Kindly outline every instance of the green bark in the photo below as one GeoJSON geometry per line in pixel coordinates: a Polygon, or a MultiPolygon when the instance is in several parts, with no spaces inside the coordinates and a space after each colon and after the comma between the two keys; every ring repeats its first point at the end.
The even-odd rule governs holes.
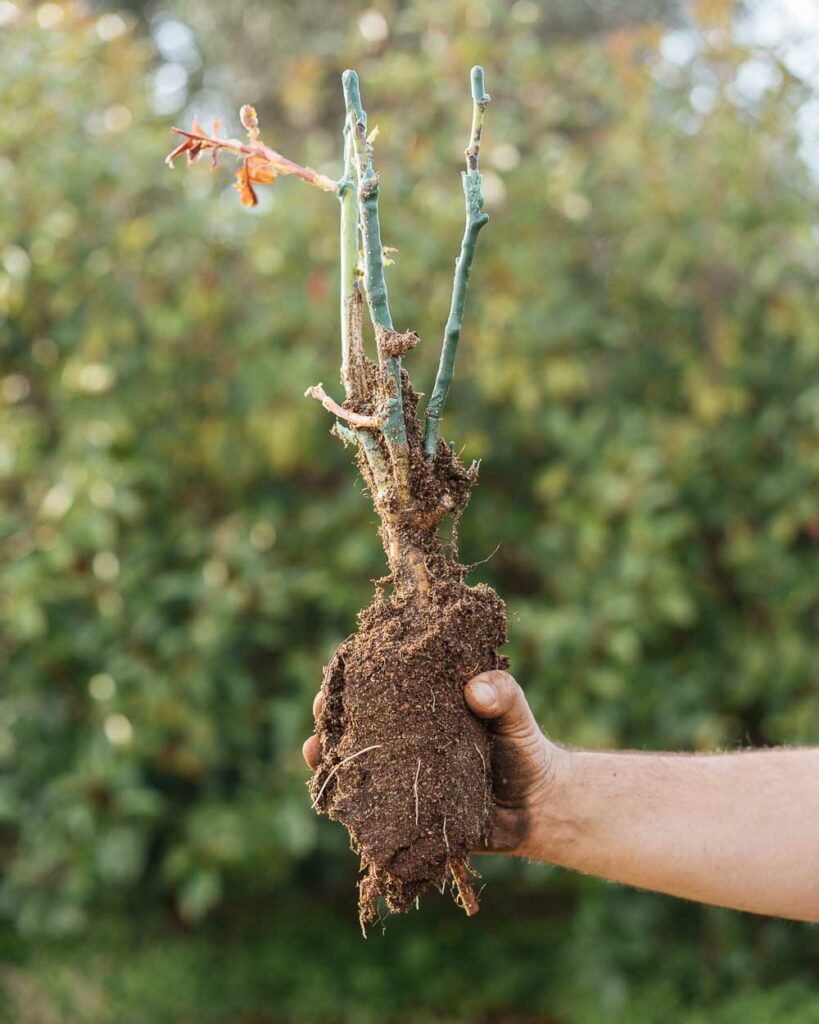
{"type": "MultiPolygon", "coordinates": [[[[378,206],[379,180],[373,166],[372,148],[367,139],[367,118],[361,104],[358,76],[354,70],[346,70],[342,77],[346,107],[356,160],[359,211],[364,259],[364,288],[370,315],[378,340],[385,331],[393,331],[385,278],[378,206]]],[[[407,442],[401,388],[401,356],[382,355],[379,344],[379,358],[387,375],[390,389],[383,432],[395,466],[399,487],[406,478],[407,442]]]]}
{"type": "Polygon", "coordinates": [[[356,199],[354,154],[349,128],[345,124],[344,137],[344,176],[339,184],[340,218],[340,313],[342,354],[341,359],[341,377],[347,399],[351,397],[359,384],[363,360],[361,332],[361,301],[356,278],[358,258],[358,212],[356,199]]]}
{"type": "MultiPolygon", "coordinates": [[[[340,214],[340,311],[342,347],[341,376],[347,398],[358,397],[364,388],[364,358],[361,316],[362,299],[358,279],[358,251],[359,215],[356,188],[356,164],[354,143],[350,121],[345,117],[344,138],[344,176],[339,186],[340,214]]],[[[378,441],[369,430],[354,431],[337,419],[334,431],[345,443],[360,443],[374,480],[377,492],[384,493],[389,483],[389,472],[385,454],[378,441]]]]}
{"type": "Polygon", "coordinates": [[[425,412],[426,420],[424,446],[427,459],[433,459],[437,449],[441,420],[452,382],[456,352],[462,329],[467,290],[479,232],[488,221],[488,216],[483,210],[482,176],[478,170],[478,162],[485,110],[490,98],[485,92],[483,69],[474,67],[471,74],[473,114],[469,145],[465,152],[467,170],[462,175],[466,214],[464,235],[456,265],[450,310],[444,332],[439,365],[432,393],[425,412]]]}

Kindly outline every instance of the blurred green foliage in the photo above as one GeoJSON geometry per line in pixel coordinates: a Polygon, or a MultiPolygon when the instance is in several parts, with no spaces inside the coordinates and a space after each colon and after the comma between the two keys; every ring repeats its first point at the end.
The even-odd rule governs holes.
{"type": "MultiPolygon", "coordinates": [[[[22,940],[9,938],[9,962],[18,957],[72,1021],[226,1021],[265,1011],[271,1020],[488,1019],[524,1011],[559,1021],[816,1019],[808,985],[818,952],[806,929],[683,905],[537,867],[490,862],[484,915],[469,924],[433,903],[364,946],[352,937],[355,867],[340,830],[310,813],[299,750],[323,662],[351,627],[383,565],[371,511],[322,410],[300,397],[307,383],[332,380],[336,369],[336,203],[291,179],[265,190],[259,212],[240,208],[227,171],[167,172],[170,122],[255,100],[237,66],[206,60],[191,109],[160,117],[148,106],[164,72],[146,36],[116,14],[50,4],[14,7],[0,37],[0,353],[0,863],[0,906],[22,940]],[[109,988],[79,1004],[58,993],[93,962],[109,988]],[[28,943],[89,934],[116,918],[115,937],[75,948],[28,943]],[[134,954],[130,929],[149,938],[134,954]],[[214,962],[228,933],[233,951],[214,962]]],[[[484,158],[490,225],[481,238],[446,434],[483,462],[481,484],[460,527],[462,557],[477,568],[509,601],[512,663],[545,727],[576,744],[685,749],[817,741],[819,690],[816,660],[819,517],[819,364],[817,186],[800,159],[795,124],[808,92],[772,51],[740,44],[728,3],[707,0],[683,33],[650,22],[545,46],[536,4],[413,0],[366,22],[364,4],[328,18],[320,33],[298,32],[298,6],[277,8],[298,48],[280,50],[275,96],[259,88],[264,138],[295,159],[338,174],[341,68],[358,66],[372,123],[378,125],[385,242],[400,249],[389,280],[396,323],[422,334],[409,366],[418,387],[430,389],[463,218],[458,172],[469,119],[468,66],[482,61],[492,97],[484,158]]],[[[180,0],[175,11],[197,28],[199,47],[265,53],[263,22],[275,32],[277,5],[249,2],[229,32],[201,4],[180,0]]],[[[32,978],[9,966],[4,982],[12,1020],[32,978]]]]}

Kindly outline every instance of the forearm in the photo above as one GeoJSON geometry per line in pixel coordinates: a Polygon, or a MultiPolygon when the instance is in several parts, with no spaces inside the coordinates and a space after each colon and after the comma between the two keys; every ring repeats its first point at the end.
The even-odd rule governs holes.
{"type": "Polygon", "coordinates": [[[526,855],[597,876],[690,899],[759,913],[819,921],[819,750],[803,749],[708,755],[680,755],[561,751],[553,784],[533,814],[526,855]]]}

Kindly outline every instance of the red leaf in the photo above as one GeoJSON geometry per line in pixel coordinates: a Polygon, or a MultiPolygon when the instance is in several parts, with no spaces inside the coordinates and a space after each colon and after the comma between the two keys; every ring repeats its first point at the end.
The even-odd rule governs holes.
{"type": "Polygon", "coordinates": [[[242,204],[247,206],[254,207],[258,204],[258,198],[252,186],[251,177],[246,160],[236,172],[236,181],[233,186],[239,193],[242,204]]]}
{"type": "Polygon", "coordinates": [[[272,164],[263,157],[255,154],[247,157],[246,162],[250,181],[257,184],[270,184],[274,182],[278,176],[276,170],[272,164]]]}

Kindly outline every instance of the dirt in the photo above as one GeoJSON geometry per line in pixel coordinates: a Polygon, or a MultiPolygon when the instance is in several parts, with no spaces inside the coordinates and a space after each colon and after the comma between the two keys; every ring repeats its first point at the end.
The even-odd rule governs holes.
{"type": "Polygon", "coordinates": [[[417,397],[404,377],[404,397],[410,456],[410,498],[401,501],[393,491],[379,498],[364,453],[359,449],[359,467],[373,494],[391,574],[379,583],[373,603],[359,615],[359,630],[340,645],[324,672],[324,702],[316,724],[323,756],[310,786],[316,808],[347,826],[353,848],[360,856],[359,910],[362,928],[380,918],[380,897],[390,913],[413,909],[419,895],[433,886],[442,891],[449,884],[456,900],[470,914],[478,909],[470,874],[469,854],[485,845],[491,802],[491,739],[484,724],[467,710],[462,687],[476,673],[506,665],[498,650],[507,640],[504,603],[488,585],[466,585],[467,569],[458,562],[455,528],[477,478],[476,468],[466,470],[442,440],[433,464],[423,457],[421,430],[415,416],[417,397]],[[453,521],[452,537],[444,540],[438,532],[447,516],[453,521]]]}

